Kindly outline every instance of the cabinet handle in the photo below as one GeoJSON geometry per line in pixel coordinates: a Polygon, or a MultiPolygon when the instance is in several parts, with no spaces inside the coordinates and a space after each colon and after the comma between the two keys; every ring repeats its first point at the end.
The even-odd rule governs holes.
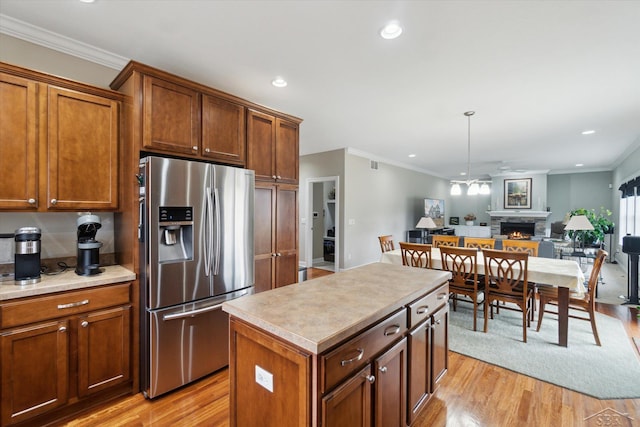
{"type": "Polygon", "coordinates": [[[444,299],[448,297],[448,294],[446,293],[439,293],[437,299],[440,300],[444,299]]]}
{"type": "Polygon", "coordinates": [[[365,377],[367,381],[370,381],[368,382],[372,384],[374,383],[376,378],[375,377],[374,375],[366,375],[365,377]]]}
{"type": "Polygon", "coordinates": [[[85,320],[81,322],[81,326],[84,328],[85,328],[89,325],[88,321],[85,320]]]}
{"type": "Polygon", "coordinates": [[[281,176],[280,177],[279,175],[275,177],[279,180],[281,179],[281,176]]]}
{"type": "Polygon", "coordinates": [[[276,253],[276,256],[282,256],[282,254],[280,253],[276,253]]]}
{"type": "Polygon", "coordinates": [[[209,147],[208,149],[207,147],[205,150],[206,153],[209,153],[210,151],[209,147]]]}
{"type": "Polygon", "coordinates": [[[271,255],[272,257],[276,257],[278,255],[276,253],[272,253],[271,255]]]}
{"type": "Polygon", "coordinates": [[[59,329],[59,332],[65,332],[67,328],[65,326],[61,326],[59,329]]]}
{"type": "Polygon", "coordinates": [[[192,149],[195,151],[197,151],[198,147],[197,146],[193,146],[192,149]]]}
{"type": "Polygon", "coordinates": [[[383,366],[379,368],[379,371],[383,373],[386,373],[387,371],[387,367],[385,366],[383,366]]]}
{"type": "Polygon", "coordinates": [[[439,318],[436,322],[436,324],[439,324],[437,325],[441,324],[441,320],[439,318]]]}
{"type": "Polygon", "coordinates": [[[89,304],[89,299],[86,299],[81,301],[65,304],[60,304],[56,307],[59,309],[62,309],[71,308],[75,307],[89,304]]]}
{"type": "Polygon", "coordinates": [[[277,176],[276,175],[272,175],[272,179],[276,180],[277,178],[277,176]]]}
{"type": "Polygon", "coordinates": [[[51,202],[49,202],[53,205],[56,205],[57,203],[57,199],[51,199],[51,202]]]}
{"type": "Polygon", "coordinates": [[[341,366],[345,366],[347,365],[355,362],[361,360],[364,354],[364,350],[363,348],[359,348],[355,350],[359,353],[358,354],[356,357],[350,359],[344,360],[341,361],[341,366]]]}
{"type": "Polygon", "coordinates": [[[37,201],[33,198],[29,198],[31,199],[28,199],[28,203],[31,204],[35,204],[36,202],[37,201]]]}
{"type": "Polygon", "coordinates": [[[396,334],[400,331],[400,326],[398,325],[394,325],[387,327],[384,331],[384,336],[388,336],[396,334]]]}
{"type": "Polygon", "coordinates": [[[423,314],[427,312],[428,310],[428,306],[421,306],[417,308],[416,313],[419,314],[423,314]]]}

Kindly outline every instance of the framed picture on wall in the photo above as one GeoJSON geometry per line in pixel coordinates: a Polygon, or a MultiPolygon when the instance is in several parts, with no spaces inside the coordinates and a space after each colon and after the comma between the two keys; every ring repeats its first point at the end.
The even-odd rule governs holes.
{"type": "Polygon", "coordinates": [[[444,200],[438,199],[424,198],[424,208],[425,216],[431,217],[436,225],[439,227],[444,227],[444,220],[445,216],[444,207],[444,200]]]}
{"type": "Polygon", "coordinates": [[[526,178],[522,179],[504,179],[504,209],[531,209],[531,202],[532,180],[531,178],[526,178]]]}

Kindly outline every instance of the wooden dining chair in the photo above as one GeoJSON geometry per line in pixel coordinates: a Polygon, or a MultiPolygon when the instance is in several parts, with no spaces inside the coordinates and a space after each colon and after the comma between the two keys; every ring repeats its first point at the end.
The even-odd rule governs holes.
{"type": "Polygon", "coordinates": [[[392,235],[384,235],[382,236],[378,236],[379,241],[382,253],[383,253],[394,250],[395,249],[392,235]]]}
{"type": "Polygon", "coordinates": [[[407,266],[425,268],[431,268],[432,262],[431,252],[432,246],[431,244],[424,244],[404,242],[400,242],[402,261],[403,265],[407,266]]]}
{"type": "Polygon", "coordinates": [[[442,269],[451,272],[452,277],[449,281],[449,289],[453,302],[453,310],[456,311],[457,307],[457,301],[463,301],[468,302],[469,300],[461,298],[458,295],[464,295],[470,298],[473,305],[473,330],[477,331],[477,321],[478,295],[484,291],[484,283],[479,283],[479,277],[477,273],[477,262],[478,250],[474,248],[462,248],[443,246],[440,249],[442,265],[442,269]]]}
{"type": "Polygon", "coordinates": [[[539,242],[530,240],[520,240],[506,239],[502,241],[502,249],[506,251],[519,252],[525,252],[529,254],[529,256],[538,256],[538,252],[539,242]]]}
{"type": "Polygon", "coordinates": [[[528,253],[516,251],[483,250],[485,282],[484,332],[488,331],[488,317],[490,312],[493,320],[493,302],[502,302],[515,304],[517,308],[507,305],[501,306],[502,309],[522,311],[523,341],[527,343],[527,327],[530,326],[532,309],[534,298],[534,288],[528,284],[528,253]]]}
{"type": "MultiPolygon", "coordinates": [[[[568,308],[587,313],[587,317],[569,314],[569,317],[590,322],[595,340],[597,345],[601,345],[596,325],[595,312],[595,298],[597,286],[599,282],[599,277],[602,266],[605,260],[608,255],[607,251],[601,249],[597,252],[587,284],[587,291],[583,296],[573,295],[570,294],[569,304],[568,308]]],[[[545,311],[546,304],[558,305],[558,289],[555,287],[538,285],[538,292],[540,303],[538,317],[537,331],[539,331],[541,326],[542,320],[545,312],[557,314],[557,312],[549,311],[545,311]]]]}
{"type": "Polygon", "coordinates": [[[491,238],[464,237],[464,248],[489,249],[495,249],[495,239],[491,238]]]}
{"type": "Polygon", "coordinates": [[[460,246],[460,236],[442,235],[432,235],[432,244],[434,248],[438,248],[443,246],[458,247],[460,246]]]}

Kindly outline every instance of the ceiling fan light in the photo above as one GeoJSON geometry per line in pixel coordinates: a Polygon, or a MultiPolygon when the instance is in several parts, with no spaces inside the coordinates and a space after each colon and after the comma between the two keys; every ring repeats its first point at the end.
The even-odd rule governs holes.
{"type": "Polygon", "coordinates": [[[491,192],[489,185],[487,183],[483,183],[480,187],[479,190],[479,194],[484,195],[489,195],[491,192]]]}
{"type": "Polygon", "coordinates": [[[459,184],[457,183],[453,183],[450,190],[450,195],[456,196],[457,195],[461,195],[461,188],[459,184]]]}
{"type": "Polygon", "coordinates": [[[475,183],[470,184],[467,191],[467,195],[471,196],[476,195],[479,193],[479,187],[478,183],[477,183],[473,182],[475,183]]]}

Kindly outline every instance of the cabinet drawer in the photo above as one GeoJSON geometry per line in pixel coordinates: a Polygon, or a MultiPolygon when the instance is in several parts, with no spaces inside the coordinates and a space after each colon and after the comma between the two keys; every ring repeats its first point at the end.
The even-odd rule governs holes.
{"type": "Polygon", "coordinates": [[[410,304],[408,307],[409,311],[409,329],[410,329],[417,325],[435,312],[438,308],[447,303],[448,300],[449,290],[448,282],[442,286],[434,290],[428,294],[410,304]]]}
{"type": "Polygon", "coordinates": [[[353,372],[361,368],[372,359],[375,355],[394,342],[402,337],[407,328],[406,310],[402,309],[394,314],[326,354],[320,356],[321,393],[329,390],[353,372]]]}
{"type": "Polygon", "coordinates": [[[130,301],[130,283],[109,286],[68,292],[50,296],[36,297],[25,300],[7,303],[0,305],[0,329],[22,325],[95,310],[107,307],[126,304],[130,301]]]}

